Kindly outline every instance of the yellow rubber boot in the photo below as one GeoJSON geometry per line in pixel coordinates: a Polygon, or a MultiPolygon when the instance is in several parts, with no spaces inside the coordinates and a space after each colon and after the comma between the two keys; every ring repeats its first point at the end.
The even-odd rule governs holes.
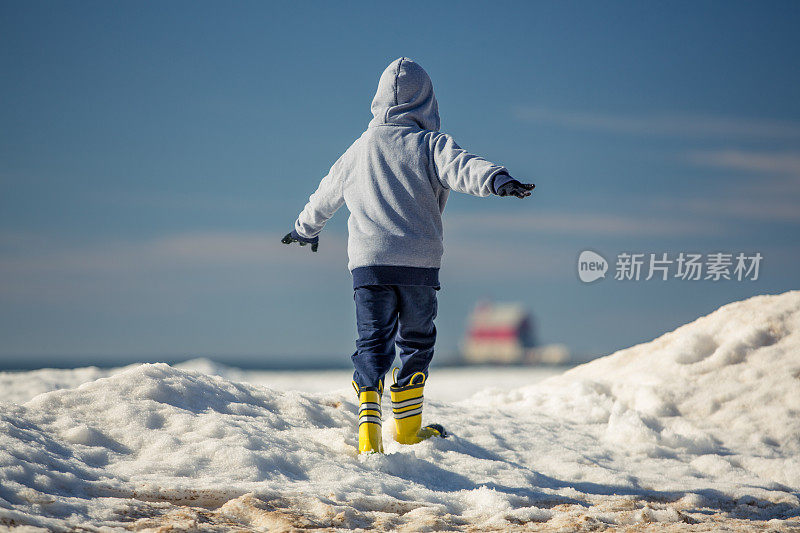
{"type": "Polygon", "coordinates": [[[353,386],[359,398],[359,408],[358,445],[359,453],[383,453],[382,438],[381,411],[381,397],[383,389],[382,382],[377,388],[373,387],[365,387],[359,388],[354,381],[353,386]]]}
{"type": "Polygon", "coordinates": [[[395,422],[395,440],[402,444],[415,444],[433,436],[446,437],[447,433],[441,425],[435,424],[423,427],[421,426],[423,401],[423,391],[426,378],[425,373],[417,372],[412,377],[408,385],[401,387],[395,384],[390,387],[390,392],[395,422]]]}

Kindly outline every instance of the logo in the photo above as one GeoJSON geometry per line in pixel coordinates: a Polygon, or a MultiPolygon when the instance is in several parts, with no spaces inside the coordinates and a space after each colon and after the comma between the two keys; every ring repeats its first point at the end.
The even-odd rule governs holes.
{"type": "Polygon", "coordinates": [[[581,281],[585,283],[590,283],[604,277],[608,269],[608,264],[604,257],[590,250],[586,250],[580,253],[578,260],[578,275],[581,281]]]}

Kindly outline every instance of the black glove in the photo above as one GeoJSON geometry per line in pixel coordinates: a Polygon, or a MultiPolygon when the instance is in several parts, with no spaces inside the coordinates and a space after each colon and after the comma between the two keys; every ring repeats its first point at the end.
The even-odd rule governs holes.
{"type": "Polygon", "coordinates": [[[521,199],[531,195],[531,191],[535,188],[535,184],[524,184],[514,180],[505,183],[497,189],[497,195],[502,196],[508,196],[512,195],[521,199]]]}
{"type": "Polygon", "coordinates": [[[319,236],[309,239],[301,236],[295,231],[297,230],[293,230],[281,239],[282,244],[290,244],[296,241],[300,246],[304,246],[307,244],[311,244],[311,248],[312,252],[318,252],[318,246],[319,236]]]}

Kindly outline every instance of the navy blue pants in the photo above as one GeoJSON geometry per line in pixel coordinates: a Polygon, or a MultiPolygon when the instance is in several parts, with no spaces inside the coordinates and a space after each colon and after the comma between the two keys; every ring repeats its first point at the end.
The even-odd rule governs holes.
{"type": "Polygon", "coordinates": [[[424,286],[371,285],[354,289],[358,336],[355,352],[352,357],[355,369],[354,380],[359,387],[376,387],[390,369],[395,357],[395,343],[398,347],[402,365],[397,375],[397,383],[402,386],[407,384],[415,372],[424,372],[425,376],[433,356],[436,333],[434,322],[437,312],[436,288],[424,286]]]}

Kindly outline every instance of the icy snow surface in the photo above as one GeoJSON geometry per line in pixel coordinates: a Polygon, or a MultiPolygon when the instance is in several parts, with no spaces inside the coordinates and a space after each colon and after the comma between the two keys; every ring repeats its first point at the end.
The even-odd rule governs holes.
{"type": "Polygon", "coordinates": [[[197,360],[181,368],[160,364],[136,365],[112,372],[95,369],[0,374],[0,527],[32,526],[56,530],[134,529],[217,530],[368,529],[391,530],[599,530],[624,526],[632,530],[798,530],[800,521],[800,291],[736,302],[651,342],[630,348],[521,389],[507,368],[507,388],[486,369],[438,381],[433,371],[426,392],[425,420],[443,423],[454,436],[405,447],[392,442],[390,417],[384,427],[386,455],[359,456],[356,452],[356,402],[348,383],[332,385],[333,380],[347,379],[347,373],[318,373],[311,392],[270,388],[267,373],[251,374],[197,360]],[[493,386],[459,402],[454,400],[483,381],[493,386]]]}

